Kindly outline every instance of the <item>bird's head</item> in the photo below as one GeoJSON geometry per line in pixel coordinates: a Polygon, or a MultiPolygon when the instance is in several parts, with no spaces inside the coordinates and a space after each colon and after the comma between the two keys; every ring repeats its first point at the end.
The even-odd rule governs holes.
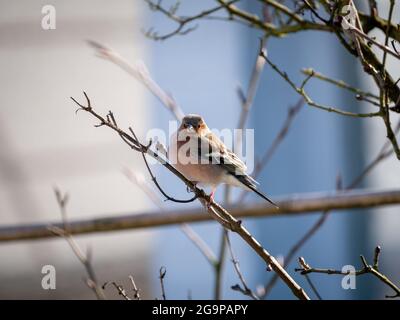
{"type": "Polygon", "coordinates": [[[184,132],[188,133],[188,134],[197,132],[196,133],[200,136],[204,134],[208,131],[208,128],[204,120],[201,116],[194,114],[190,114],[185,116],[182,120],[182,121],[181,125],[179,129],[180,131],[184,130],[184,132]]]}

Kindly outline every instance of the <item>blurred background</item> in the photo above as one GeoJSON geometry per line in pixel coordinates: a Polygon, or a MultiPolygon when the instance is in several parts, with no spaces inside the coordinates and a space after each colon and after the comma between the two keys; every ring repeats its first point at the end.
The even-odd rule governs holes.
{"type": "MultiPolygon", "coordinates": [[[[132,126],[142,139],[150,128],[159,128],[168,132],[168,121],[173,120],[171,114],[136,80],[114,65],[96,57],[85,40],[95,40],[110,46],[131,62],[143,59],[156,81],[178,101],[185,113],[200,113],[211,129],[236,128],[241,107],[236,91],[238,86],[247,88],[258,49],[260,32],[239,24],[216,21],[203,21],[193,33],[157,42],[147,38],[142,31],[152,27],[164,34],[175,27],[168,19],[150,10],[143,0],[99,1],[0,1],[0,167],[0,225],[60,220],[60,215],[53,189],[55,185],[69,194],[68,219],[98,217],[125,213],[153,211],[157,208],[140,188],[130,182],[122,172],[125,167],[143,174],[150,181],[140,156],[125,146],[110,130],[93,128],[94,120],[83,113],[76,115],[70,96],[83,100],[83,89],[89,94],[96,109],[102,113],[113,110],[122,126],[132,126]],[[56,10],[56,30],[42,30],[42,7],[50,3],[56,10]]],[[[261,189],[274,198],[286,194],[334,190],[337,174],[341,175],[346,186],[376,155],[386,139],[383,123],[374,119],[351,119],[304,106],[285,140],[259,178],[261,189]]],[[[177,226],[81,236],[75,238],[83,248],[92,248],[94,266],[101,282],[114,281],[129,286],[128,275],[133,275],[144,299],[161,296],[157,270],[164,265],[167,271],[165,282],[167,299],[213,299],[214,274],[210,265],[177,226]]],[[[0,299],[67,299],[96,298],[84,283],[85,271],[63,239],[0,243],[0,299]],[[41,268],[48,264],[56,266],[57,290],[43,290],[41,268]]],[[[360,267],[359,254],[372,260],[373,248],[382,245],[381,268],[395,282],[400,282],[399,225],[398,206],[377,209],[332,213],[324,225],[299,253],[313,266],[340,268],[348,263],[360,267]]],[[[374,86],[366,79],[358,62],[341,48],[333,34],[306,32],[279,39],[268,39],[268,57],[299,83],[304,78],[298,70],[308,67],[366,89],[374,86]]],[[[266,65],[251,112],[248,127],[255,129],[256,156],[268,148],[285,120],[288,108],[298,102],[299,96],[266,65]]],[[[320,215],[303,215],[298,217],[278,217],[245,220],[246,226],[274,256],[284,256],[320,215]]],[[[357,290],[342,290],[340,276],[311,275],[324,299],[365,299],[382,298],[390,290],[370,276],[357,278],[357,290]]],[[[233,234],[232,245],[250,287],[255,288],[268,282],[271,277],[258,257],[233,234]]],[[[349,110],[370,110],[369,106],[355,100],[354,96],[322,82],[313,80],[308,85],[313,100],[349,110]]],[[[382,190],[400,187],[400,167],[393,156],[382,163],[365,180],[363,187],[382,190]]],[[[218,253],[221,230],[215,221],[191,226],[218,253]]],[[[187,197],[186,189],[178,179],[156,165],[155,171],[161,184],[177,197],[187,197]]],[[[223,274],[223,299],[242,299],[246,297],[229,288],[239,282],[228,257],[223,274]]],[[[213,6],[213,1],[186,0],[181,4],[180,13],[189,15],[213,6]]],[[[279,280],[268,298],[291,299],[291,293],[279,280]]],[[[240,4],[247,10],[260,14],[261,8],[258,1],[248,0],[240,4]]],[[[399,64],[388,56],[388,65],[395,79],[400,76],[399,64]]],[[[287,270],[308,290],[306,280],[293,272],[295,261],[287,270]]],[[[200,205],[168,203],[169,208],[183,209],[200,205]]],[[[105,293],[111,298],[119,298],[111,286],[105,293]]],[[[247,202],[261,201],[256,196],[248,195],[247,202]]],[[[223,187],[217,193],[217,200],[223,200],[223,187]]],[[[388,2],[379,3],[383,13],[388,2]]],[[[362,8],[368,1],[355,1],[362,8]]],[[[400,17],[398,5],[393,17],[400,17]]],[[[383,34],[376,33],[377,40],[383,40],[383,34]]],[[[235,189],[233,199],[239,194],[235,189]]]]}

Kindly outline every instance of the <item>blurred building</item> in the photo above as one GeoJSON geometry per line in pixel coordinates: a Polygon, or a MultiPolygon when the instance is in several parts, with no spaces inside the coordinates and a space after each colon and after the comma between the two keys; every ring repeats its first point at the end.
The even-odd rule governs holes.
{"type": "MultiPolygon", "coordinates": [[[[41,24],[43,18],[42,9],[48,1],[0,1],[0,81],[1,85],[0,104],[0,141],[2,146],[0,154],[0,225],[61,220],[52,187],[57,186],[71,196],[68,206],[69,219],[86,218],[125,212],[144,211],[150,207],[141,190],[131,183],[122,173],[124,165],[142,171],[142,161],[125,146],[110,131],[93,128],[94,120],[82,113],[75,114],[76,105],[69,99],[70,95],[83,101],[83,89],[87,92],[98,110],[105,113],[112,108],[122,125],[133,125],[140,136],[144,134],[149,118],[143,87],[115,66],[96,57],[85,41],[90,39],[113,45],[123,54],[133,60],[147,56],[140,31],[143,15],[142,7],[136,1],[119,1],[117,5],[108,1],[52,1],[56,14],[56,30],[43,30],[41,24]]],[[[31,241],[0,244],[0,298],[95,298],[84,282],[85,271],[63,239],[31,241]],[[57,290],[44,291],[41,287],[42,265],[55,265],[57,273],[57,290]]],[[[128,274],[134,275],[146,295],[148,279],[149,249],[152,231],[138,231],[78,237],[77,240],[84,250],[89,246],[93,253],[93,263],[100,279],[104,281],[116,280],[129,285],[128,274]]],[[[115,289],[111,288],[106,291],[112,297],[115,289]]]]}

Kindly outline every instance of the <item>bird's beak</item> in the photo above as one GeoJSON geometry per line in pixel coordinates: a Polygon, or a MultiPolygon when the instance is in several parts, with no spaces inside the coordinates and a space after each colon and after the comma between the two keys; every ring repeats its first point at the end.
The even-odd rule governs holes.
{"type": "Polygon", "coordinates": [[[187,129],[189,131],[194,131],[194,127],[192,125],[188,124],[187,129]]]}

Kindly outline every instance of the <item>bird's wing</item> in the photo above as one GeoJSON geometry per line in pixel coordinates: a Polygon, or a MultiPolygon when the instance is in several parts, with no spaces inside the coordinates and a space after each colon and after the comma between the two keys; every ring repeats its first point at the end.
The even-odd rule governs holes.
{"type": "Polygon", "coordinates": [[[253,191],[272,204],[277,207],[275,203],[257,189],[258,182],[246,173],[246,166],[240,158],[225,146],[223,142],[216,136],[210,132],[203,137],[199,137],[200,141],[199,146],[199,155],[203,161],[211,161],[217,165],[221,166],[228,174],[245,187],[253,191]],[[209,151],[207,153],[207,145],[209,151]]]}
{"type": "Polygon", "coordinates": [[[243,162],[238,156],[225,146],[225,145],[216,135],[210,132],[203,137],[206,139],[206,143],[209,143],[211,152],[210,152],[205,156],[212,157],[216,160],[218,164],[223,165],[243,174],[244,174],[247,169],[246,165],[243,162]]]}

